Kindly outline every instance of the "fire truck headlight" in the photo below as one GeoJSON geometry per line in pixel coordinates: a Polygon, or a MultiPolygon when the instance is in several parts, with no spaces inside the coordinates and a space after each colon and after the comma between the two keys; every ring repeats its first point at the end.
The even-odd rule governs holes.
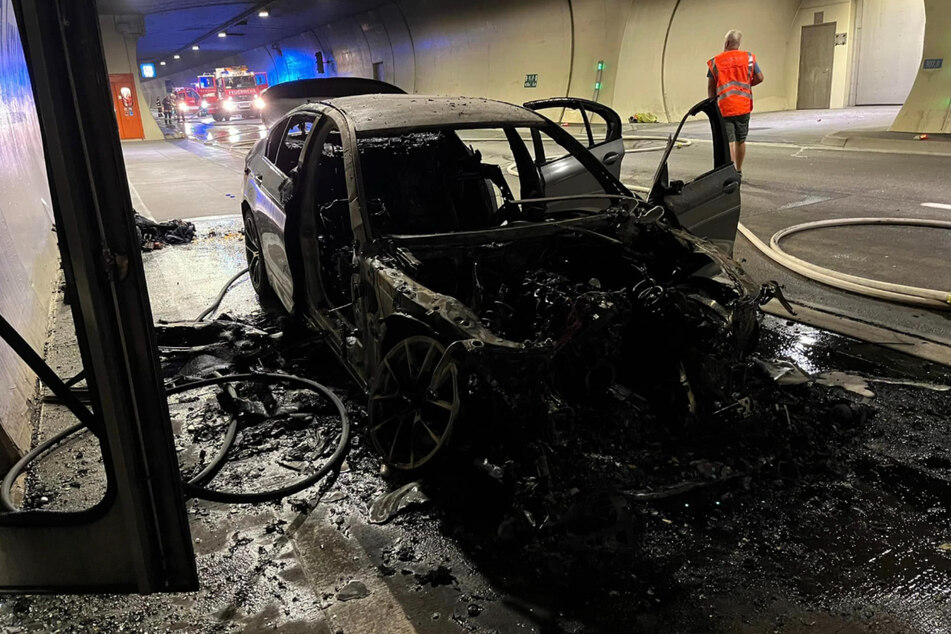
{"type": "Polygon", "coordinates": [[[237,107],[234,101],[229,99],[223,102],[223,106],[226,112],[231,112],[236,111],[237,107]]]}
{"type": "Polygon", "coordinates": [[[264,100],[260,97],[259,96],[254,98],[253,103],[254,108],[259,110],[264,108],[265,104],[264,100]]]}
{"type": "Polygon", "coordinates": [[[201,108],[206,109],[209,107],[209,102],[206,100],[202,100],[200,106],[201,104],[201,108]]]}
{"type": "Polygon", "coordinates": [[[178,109],[183,112],[187,112],[189,108],[187,104],[185,103],[181,103],[178,105],[178,109]]]}

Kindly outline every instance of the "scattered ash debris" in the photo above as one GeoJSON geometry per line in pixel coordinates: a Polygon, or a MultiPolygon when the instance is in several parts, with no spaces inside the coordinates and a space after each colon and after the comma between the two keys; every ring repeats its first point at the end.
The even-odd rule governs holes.
{"type": "MultiPolygon", "coordinates": [[[[176,384],[210,372],[285,372],[325,383],[344,399],[356,427],[347,460],[329,481],[280,502],[233,508],[188,501],[203,592],[173,599],[113,598],[95,615],[75,598],[22,597],[0,609],[0,625],[47,622],[81,631],[161,631],[194,625],[207,631],[239,631],[381,600],[375,589],[382,582],[414,621],[476,632],[511,631],[512,622],[527,623],[526,632],[654,632],[821,631],[852,624],[856,632],[942,631],[933,624],[951,623],[951,609],[942,598],[951,582],[951,514],[945,504],[951,477],[951,443],[945,419],[950,378],[945,370],[769,318],[742,385],[704,416],[674,415],[661,402],[615,385],[572,403],[572,416],[518,422],[491,407],[466,413],[453,437],[450,452],[420,472],[404,473],[386,468],[365,438],[365,398],[318,338],[291,320],[261,314],[239,319],[227,316],[199,325],[159,324],[158,335],[166,379],[176,384]],[[304,518],[312,530],[329,531],[366,552],[358,572],[322,582],[304,574],[289,551],[304,518]],[[874,397],[847,388],[854,380],[823,381],[831,370],[862,378],[874,397]],[[807,336],[808,349],[795,348],[807,336]]],[[[229,462],[211,485],[222,490],[259,490],[295,480],[320,465],[332,449],[339,422],[323,398],[288,387],[238,383],[232,393],[213,387],[174,397],[170,404],[184,476],[196,474],[216,452],[233,417],[240,419],[240,432],[229,462]]],[[[38,487],[34,495],[68,494],[38,487]]],[[[311,555],[322,563],[329,550],[311,555]]]]}
{"type": "Polygon", "coordinates": [[[161,249],[167,246],[191,243],[195,237],[195,227],[193,223],[177,219],[161,222],[155,222],[135,212],[134,219],[135,227],[141,250],[146,252],[161,249]]]}
{"type": "MultiPolygon", "coordinates": [[[[322,499],[328,525],[351,537],[355,524],[387,523],[400,536],[379,545],[376,573],[414,593],[442,588],[483,597],[478,604],[462,603],[451,618],[467,627],[491,618],[512,597],[528,598],[551,611],[551,631],[612,631],[617,623],[643,623],[647,631],[664,628],[649,614],[683,610],[678,622],[704,632],[702,611],[732,619],[730,601],[757,603],[765,615],[776,597],[788,592],[817,609],[830,609],[829,585],[840,573],[824,565],[826,583],[810,585],[808,568],[830,555],[817,546],[817,529],[804,516],[826,526],[855,506],[872,515],[875,497],[855,501],[841,495],[864,476],[881,483],[887,474],[905,470],[931,485],[951,475],[948,440],[937,437],[945,377],[918,373],[927,387],[876,381],[893,366],[886,360],[860,367],[876,397],[848,388],[854,380],[826,380],[828,369],[851,366],[835,362],[838,340],[817,347],[809,374],[773,359],[786,349],[775,334],[786,332],[774,320],[742,376],[742,387],[703,416],[674,415],[665,401],[644,397],[617,385],[571,404],[572,416],[520,425],[491,408],[468,412],[453,439],[452,451],[420,474],[388,470],[360,434],[365,398],[335,365],[322,343],[289,321],[263,318],[244,323],[226,318],[210,323],[205,340],[188,329],[180,341],[226,361],[228,372],[251,370],[292,372],[327,383],[346,396],[359,430],[333,493],[322,499]],[[895,425],[910,414],[919,429],[916,442],[895,442],[895,425]],[[460,567],[475,568],[496,590],[471,593],[472,577],[455,573],[460,567]],[[447,537],[464,555],[450,555],[428,531],[447,537]],[[205,350],[221,338],[232,353],[205,350]],[[750,588],[747,575],[762,579],[762,589],[750,588]],[[892,442],[873,442],[881,434],[892,442]]],[[[208,401],[201,415],[211,426],[196,425],[190,444],[214,443],[224,432],[221,410],[252,420],[236,445],[234,466],[222,473],[220,487],[240,487],[250,478],[280,472],[291,478],[326,455],[331,426],[313,425],[308,417],[331,414],[307,396],[288,390],[246,386],[230,404],[225,397],[208,401]]],[[[175,358],[166,329],[159,339],[170,359],[175,358]]],[[[301,511],[311,508],[299,498],[287,502],[301,511]]],[[[190,371],[186,361],[176,371],[190,371]]]]}

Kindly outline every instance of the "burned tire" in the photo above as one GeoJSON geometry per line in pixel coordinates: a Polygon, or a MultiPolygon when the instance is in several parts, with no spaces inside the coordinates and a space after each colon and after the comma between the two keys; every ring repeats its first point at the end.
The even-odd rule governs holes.
{"type": "Polygon", "coordinates": [[[269,281],[264,260],[261,255],[261,240],[252,214],[248,211],[244,216],[244,234],[246,259],[248,264],[249,276],[253,288],[261,301],[270,301],[276,296],[269,281]]]}
{"type": "Polygon", "coordinates": [[[392,467],[404,470],[418,469],[435,458],[448,443],[460,410],[460,380],[458,368],[454,362],[450,362],[437,369],[446,349],[439,341],[427,336],[411,336],[397,343],[387,352],[371,381],[368,409],[369,415],[369,433],[371,441],[386,463],[392,467]]]}

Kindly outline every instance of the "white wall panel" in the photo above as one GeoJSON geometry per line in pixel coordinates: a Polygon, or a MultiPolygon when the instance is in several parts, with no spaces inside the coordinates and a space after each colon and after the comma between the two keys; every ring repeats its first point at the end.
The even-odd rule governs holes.
{"type": "Polygon", "coordinates": [[[413,39],[409,31],[404,15],[397,5],[391,3],[379,7],[373,11],[381,21],[385,29],[390,43],[394,68],[392,80],[388,74],[386,79],[409,93],[415,92],[416,71],[415,50],[413,39]]]}
{"type": "Polygon", "coordinates": [[[322,43],[332,50],[333,75],[347,77],[372,77],[372,60],[369,46],[359,22],[353,18],[348,18],[314,29],[322,43]]]}
{"type": "Polygon", "coordinates": [[[855,104],[860,105],[891,104],[903,104],[914,83],[921,57],[925,25],[925,12],[923,0],[863,0],[857,70],[855,104]]]}
{"type": "MultiPolygon", "coordinates": [[[[372,64],[383,63],[383,80],[392,83],[395,78],[395,68],[393,50],[386,27],[378,13],[374,11],[370,11],[356,16],[356,20],[360,26],[366,40],[370,54],[370,60],[372,64]]],[[[371,77],[373,76],[371,67],[371,77]]]]}

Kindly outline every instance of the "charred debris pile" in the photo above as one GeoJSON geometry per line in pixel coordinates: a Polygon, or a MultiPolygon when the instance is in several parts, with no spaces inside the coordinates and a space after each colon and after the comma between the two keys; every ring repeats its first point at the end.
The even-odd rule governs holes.
{"type": "MultiPolygon", "coordinates": [[[[873,412],[868,406],[836,389],[803,380],[791,385],[778,385],[776,365],[753,358],[733,366],[730,399],[715,404],[692,401],[675,375],[641,393],[614,382],[565,397],[545,389],[530,400],[549,409],[520,417],[505,414],[513,403],[488,397],[472,403],[453,438],[449,454],[420,473],[391,473],[390,486],[395,489],[409,482],[452,515],[456,501],[490,496],[498,515],[491,532],[502,541],[592,535],[613,531],[623,517],[634,517],[638,505],[710,491],[717,496],[758,479],[796,478],[804,465],[826,464],[840,441],[873,412]]],[[[159,325],[158,334],[166,376],[171,385],[211,373],[276,372],[294,374],[325,383],[343,398],[356,423],[350,467],[370,479],[362,487],[368,505],[385,490],[378,488],[381,461],[362,440],[365,395],[338,366],[320,339],[290,319],[261,316],[236,321],[226,315],[209,323],[159,325]]],[[[183,415],[183,461],[186,475],[200,470],[213,453],[232,415],[242,417],[242,433],[234,453],[238,466],[223,477],[238,488],[249,470],[271,481],[313,469],[328,452],[334,417],[325,403],[297,390],[239,383],[234,391],[216,390],[216,397],[181,396],[172,401],[173,418],[183,415]]],[[[484,388],[475,381],[472,387],[476,394],[484,388]]]]}

